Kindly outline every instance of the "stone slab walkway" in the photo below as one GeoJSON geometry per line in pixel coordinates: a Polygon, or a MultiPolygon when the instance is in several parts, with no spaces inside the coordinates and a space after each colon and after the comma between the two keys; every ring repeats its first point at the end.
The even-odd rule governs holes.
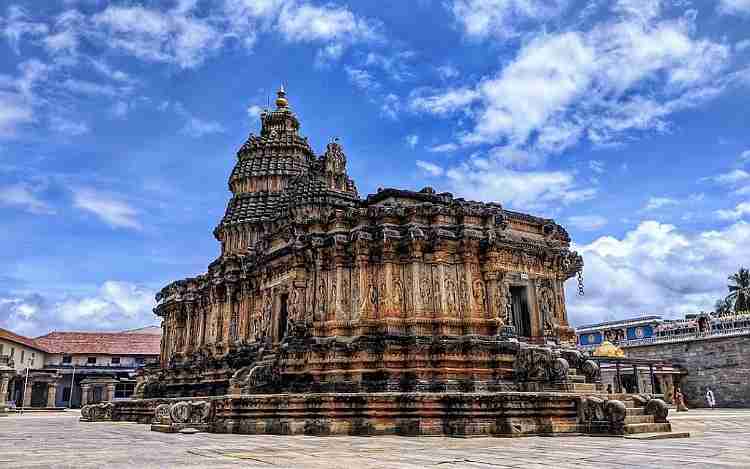
{"type": "Polygon", "coordinates": [[[486,438],[459,439],[455,438],[256,436],[203,434],[187,435],[150,432],[147,425],[108,422],[80,423],[76,411],[50,415],[28,414],[22,416],[14,415],[0,420],[0,468],[152,468],[195,467],[228,468],[237,467],[351,469],[382,468],[542,468],[546,469],[627,468],[750,468],[750,410],[694,410],[684,414],[673,414],[671,418],[676,431],[691,431],[694,436],[687,439],[641,441],[607,437],[572,436],[568,437],[486,438]]]}

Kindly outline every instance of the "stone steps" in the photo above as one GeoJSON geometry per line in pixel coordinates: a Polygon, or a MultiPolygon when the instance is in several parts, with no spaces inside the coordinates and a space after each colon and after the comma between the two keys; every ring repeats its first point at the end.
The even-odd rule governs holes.
{"type": "Polygon", "coordinates": [[[626,410],[626,415],[629,416],[636,416],[645,415],[645,409],[642,407],[627,407],[626,410]]]}
{"type": "Polygon", "coordinates": [[[631,424],[654,423],[654,417],[650,415],[627,415],[625,421],[625,425],[631,424]]]}
{"type": "Polygon", "coordinates": [[[572,383],[571,384],[572,391],[577,392],[595,392],[597,391],[596,386],[596,384],[590,383],[574,383],[576,382],[572,383]]]}
{"type": "Polygon", "coordinates": [[[626,435],[634,434],[649,433],[667,433],[671,432],[671,423],[637,423],[635,424],[626,424],[624,430],[626,435]]]}
{"type": "Polygon", "coordinates": [[[658,440],[665,439],[682,438],[686,438],[690,437],[690,432],[663,432],[659,433],[648,433],[628,434],[623,437],[629,439],[644,440],[658,440]]]}

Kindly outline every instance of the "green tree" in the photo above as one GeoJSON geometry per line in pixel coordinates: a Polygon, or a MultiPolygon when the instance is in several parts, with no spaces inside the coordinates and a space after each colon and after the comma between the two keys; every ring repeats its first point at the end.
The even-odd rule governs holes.
{"type": "Polygon", "coordinates": [[[729,283],[728,287],[729,291],[727,298],[733,304],[735,312],[746,311],[750,310],[750,271],[742,266],[737,272],[728,277],[729,283]]]}
{"type": "Polygon", "coordinates": [[[733,306],[732,301],[728,298],[723,298],[717,300],[714,307],[714,310],[717,315],[724,315],[729,314],[733,312],[733,306]]]}

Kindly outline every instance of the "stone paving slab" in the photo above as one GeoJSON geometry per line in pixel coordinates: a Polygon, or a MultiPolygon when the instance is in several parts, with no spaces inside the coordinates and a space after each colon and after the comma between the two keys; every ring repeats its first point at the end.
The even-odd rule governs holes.
{"type": "Polygon", "coordinates": [[[80,423],[78,413],[13,415],[0,421],[0,468],[165,468],[180,467],[203,468],[228,468],[237,467],[351,469],[388,468],[429,468],[444,469],[467,468],[581,469],[592,468],[750,468],[750,410],[695,410],[671,417],[675,431],[690,431],[694,436],[687,439],[642,441],[613,437],[572,436],[511,438],[381,437],[323,437],[263,435],[257,436],[200,433],[191,435],[150,432],[148,425],[113,422],[80,423]]]}

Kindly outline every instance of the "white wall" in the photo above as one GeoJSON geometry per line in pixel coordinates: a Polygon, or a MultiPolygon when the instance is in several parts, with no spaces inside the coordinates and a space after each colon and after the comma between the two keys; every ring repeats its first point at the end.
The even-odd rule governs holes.
{"type": "MultiPolygon", "coordinates": [[[[91,366],[108,366],[130,368],[141,366],[136,363],[136,356],[107,355],[97,354],[75,354],[71,356],[71,362],[64,365],[68,365],[80,367],[91,366]],[[88,357],[96,357],[96,364],[88,364],[88,357]],[[120,357],[120,364],[112,364],[112,357],[120,357]]],[[[47,356],[46,365],[63,365],[63,354],[51,354],[47,356]]]]}
{"type": "Polygon", "coordinates": [[[6,355],[11,356],[14,362],[14,366],[17,371],[23,370],[28,366],[32,369],[42,368],[45,362],[45,353],[18,343],[10,341],[6,339],[0,338],[0,355],[6,355]],[[29,363],[29,359],[33,357],[33,363],[29,363]]]}

